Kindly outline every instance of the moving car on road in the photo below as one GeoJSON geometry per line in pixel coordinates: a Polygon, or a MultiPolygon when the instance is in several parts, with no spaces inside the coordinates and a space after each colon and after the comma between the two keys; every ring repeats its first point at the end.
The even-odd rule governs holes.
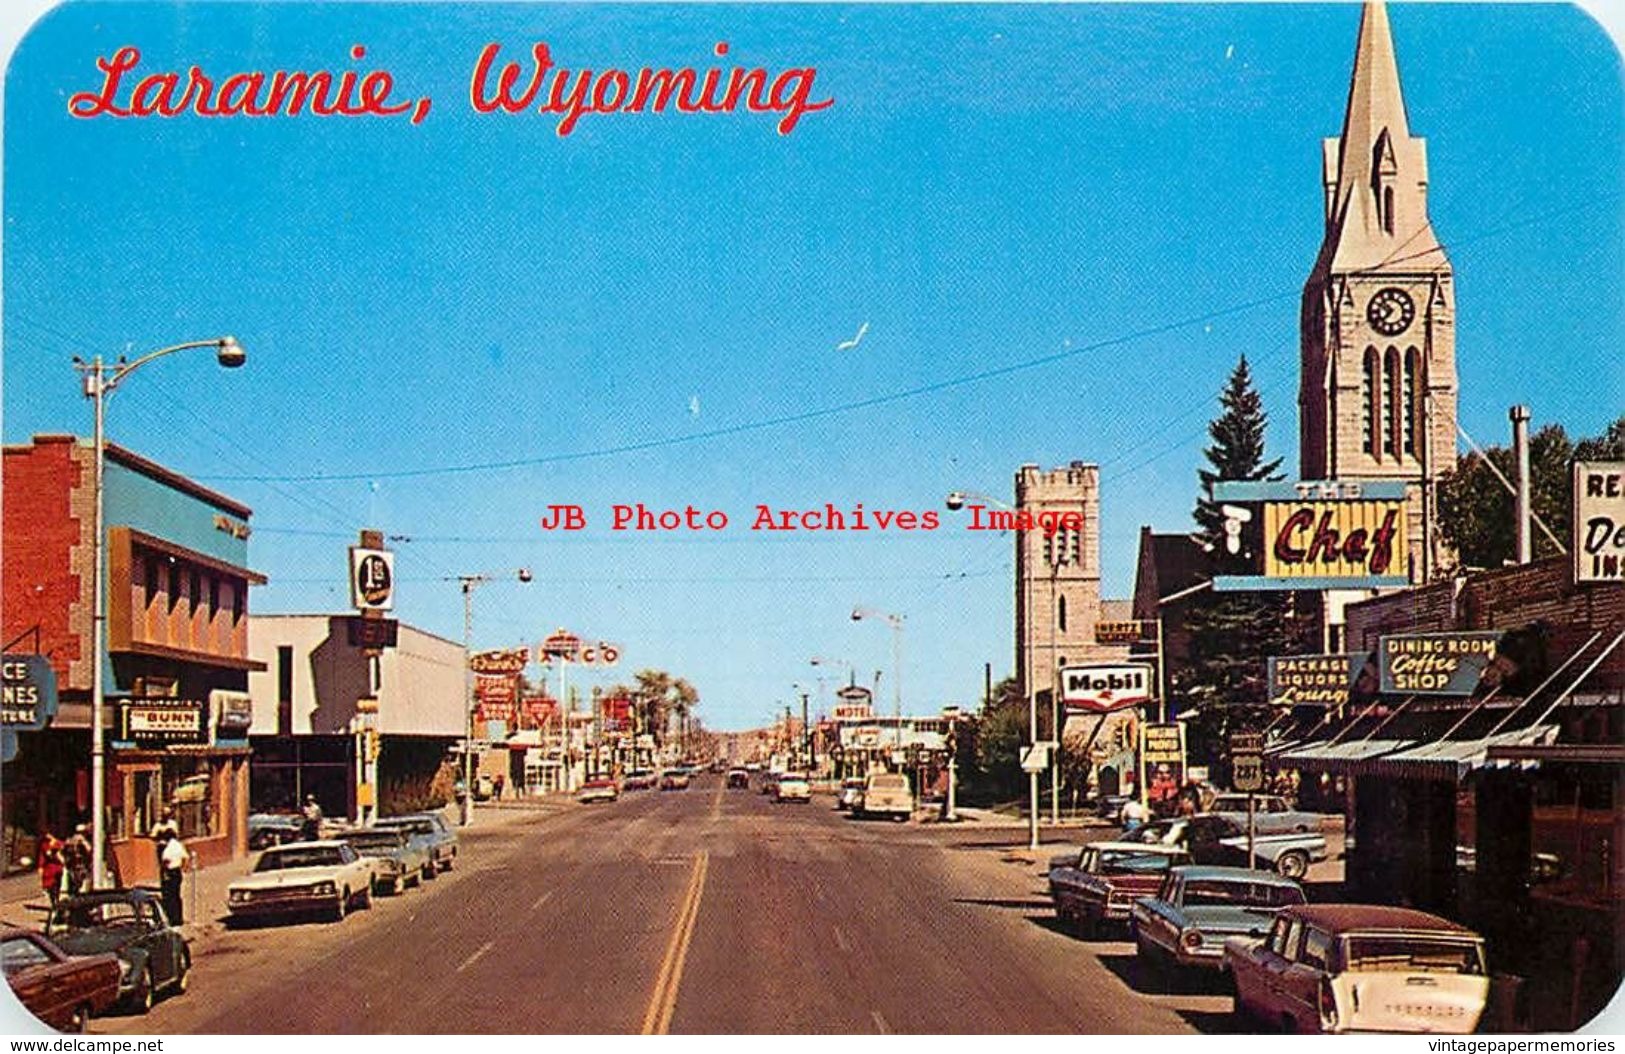
{"type": "Polygon", "coordinates": [[[186,992],[191,964],[190,946],[180,930],[170,925],[157,892],[140,888],[97,891],[62,900],[47,919],[45,935],[69,956],[110,953],[118,957],[118,998],[143,1013],[150,1008],[160,993],[186,992]]]}
{"type": "Polygon", "coordinates": [[[837,794],[836,805],[837,810],[851,810],[861,796],[865,786],[865,779],[861,777],[850,777],[842,780],[837,794]]]}
{"type": "Polygon", "coordinates": [[[396,827],[356,828],[339,832],[334,837],[348,844],[360,855],[375,860],[375,879],[373,888],[375,893],[398,895],[409,885],[420,885],[429,866],[428,846],[424,841],[412,839],[406,830],[396,827]]]}
{"type": "Polygon", "coordinates": [[[743,768],[735,768],[728,771],[725,781],[726,789],[749,789],[749,772],[743,768]]]}
{"type": "Polygon", "coordinates": [[[615,780],[607,777],[599,777],[585,781],[578,795],[578,800],[584,804],[595,802],[613,802],[619,799],[619,790],[615,780]]]}
{"type": "Polygon", "coordinates": [[[456,832],[441,814],[434,812],[424,812],[385,818],[377,822],[377,827],[399,827],[424,840],[435,873],[452,870],[458,851],[458,837],[456,832]]]}
{"type": "Polygon", "coordinates": [[[1106,923],[1127,923],[1134,899],[1157,893],[1164,876],[1172,867],[1190,862],[1188,854],[1180,847],[1117,842],[1088,844],[1049,871],[1048,883],[1057,918],[1087,936],[1095,936],[1106,923]]]}
{"type": "Polygon", "coordinates": [[[811,799],[811,791],[810,784],[806,776],[798,773],[786,773],[781,776],[776,785],[775,796],[775,802],[798,801],[804,803],[809,803],[811,799]]]}
{"type": "Polygon", "coordinates": [[[311,912],[329,912],[334,921],[340,921],[352,907],[370,908],[377,867],[373,860],[362,856],[346,842],[327,840],[282,845],[262,852],[251,874],[228,885],[229,922],[311,912]]]}
{"type": "Polygon", "coordinates": [[[1288,906],[1305,902],[1303,891],[1295,881],[1271,873],[1234,868],[1188,865],[1171,868],[1164,878],[1156,896],[1137,898],[1130,912],[1139,963],[1153,973],[1164,974],[1172,967],[1223,968],[1224,941],[1233,936],[1262,937],[1268,930],[1276,913],[1288,906]]]}
{"type": "Polygon", "coordinates": [[[897,821],[906,821],[911,818],[914,805],[913,797],[906,775],[899,773],[878,773],[867,777],[863,791],[853,806],[853,815],[862,818],[873,816],[887,816],[897,821]]]}
{"type": "Polygon", "coordinates": [[[656,773],[649,770],[633,770],[626,775],[622,783],[622,789],[626,791],[654,789],[657,784],[658,780],[656,773]]]}
{"type": "Polygon", "coordinates": [[[672,790],[687,790],[691,782],[690,774],[686,769],[674,768],[666,771],[662,776],[660,782],[661,791],[672,790]]]}
{"type": "Polygon", "coordinates": [[[0,929],[0,964],[8,984],[24,1007],[48,1026],[64,1032],[83,1032],[88,1018],[100,1013],[118,999],[121,961],[111,953],[70,956],[44,936],[21,929],[0,929]]]}
{"type": "MultiPolygon", "coordinates": [[[[1126,842],[1183,846],[1190,852],[1192,863],[1247,868],[1249,864],[1245,826],[1237,824],[1226,815],[1198,814],[1155,822],[1121,839],[1126,842]]],[[[1271,869],[1286,877],[1301,878],[1307,873],[1310,864],[1327,859],[1327,844],[1324,835],[1317,833],[1289,833],[1261,834],[1254,832],[1252,865],[1271,869]]]]}
{"type": "Polygon", "coordinates": [[[1289,1032],[1336,1032],[1473,1033],[1486,1006],[1489,988],[1483,941],[1476,933],[1443,918],[1412,909],[1364,905],[1324,904],[1283,908],[1264,940],[1232,939],[1225,944],[1224,961],[1235,982],[1235,1013],[1289,1032]]]}

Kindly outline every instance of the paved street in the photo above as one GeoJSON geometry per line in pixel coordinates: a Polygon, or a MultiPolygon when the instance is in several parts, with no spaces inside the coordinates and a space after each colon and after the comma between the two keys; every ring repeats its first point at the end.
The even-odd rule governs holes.
{"type": "Polygon", "coordinates": [[[1022,839],[1009,829],[849,821],[821,794],[809,805],[778,805],[754,791],[723,791],[715,778],[703,778],[689,792],[639,792],[607,806],[564,806],[466,831],[457,870],[337,924],[318,922],[229,931],[210,923],[196,942],[192,992],[160,1003],[149,1015],[98,1018],[93,1032],[726,1032],[1188,1032],[1228,1028],[1229,998],[1216,990],[1137,994],[1130,943],[1084,943],[1055,930],[1035,867],[1006,860],[999,847],[1022,839]]]}

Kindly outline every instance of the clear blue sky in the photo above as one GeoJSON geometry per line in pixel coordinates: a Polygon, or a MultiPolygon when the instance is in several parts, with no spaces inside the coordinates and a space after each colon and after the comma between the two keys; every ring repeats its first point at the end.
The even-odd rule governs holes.
{"type": "MultiPolygon", "coordinates": [[[[816,677],[811,655],[850,659],[865,678],[892,665],[885,624],[848,620],[855,603],[906,614],[903,687],[911,711],[976,699],[984,660],[1002,677],[1012,666],[1011,540],[946,521],[937,533],[764,536],[747,531],[754,504],[934,509],[956,487],[1007,497],[1019,463],[1102,465],[1104,592],[1128,595],[1139,525],[1187,528],[1204,425],[1238,353],[1253,359],[1271,420],[1270,451],[1296,465],[1297,297],[1320,237],[1319,139],[1340,131],[1359,6],[976,7],[111,5],[59,7],[34,29],[10,62],[4,110],[4,439],[91,428],[69,359],[233,332],[249,350],[246,369],[224,374],[205,353],[172,359],[135,376],[110,404],[110,437],[252,505],[251,563],[271,577],[250,601],[262,613],[343,609],[344,547],[367,524],[397,535],[400,618],[460,638],[459,573],[531,566],[534,584],[493,583],[476,594],[476,644],[530,643],[558,625],[625,645],[625,672],[656,665],[692,679],[713,727],[750,727],[816,677]],[[709,65],[718,40],[744,65],[817,67],[816,95],[837,100],[781,138],[768,117],[587,116],[567,139],[544,117],[475,116],[466,103],[471,67],[488,41],[514,55],[537,39],[569,67],[709,65]],[[405,97],[432,96],[428,120],[70,119],[66,96],[96,87],[95,58],[138,45],[145,69],[389,68],[405,97]],[[724,534],[610,534],[609,504],[723,508],[735,525],[724,534]],[[536,522],[553,501],[584,504],[594,528],[581,536],[544,536],[536,522]],[[905,398],[714,437],[707,434],[962,380],[905,398]],[[398,471],[539,459],[519,468],[400,478],[398,471]],[[653,441],[643,450],[558,459],[653,441]],[[869,323],[858,349],[834,350],[869,323]],[[1054,359],[980,380],[980,372],[1054,359]]],[[[1510,403],[1589,435],[1624,407],[1621,66],[1612,42],[1572,7],[1442,5],[1390,9],[1413,133],[1428,137],[1433,220],[1457,268],[1462,424],[1482,442],[1503,441],[1510,403]]]]}

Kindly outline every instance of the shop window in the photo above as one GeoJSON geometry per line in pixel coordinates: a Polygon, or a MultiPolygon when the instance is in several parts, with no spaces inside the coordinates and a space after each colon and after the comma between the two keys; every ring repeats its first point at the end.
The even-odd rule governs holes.
{"type": "MultiPolygon", "coordinates": [[[[159,796],[159,774],[153,770],[142,770],[132,773],[131,782],[130,806],[128,811],[130,826],[128,831],[120,833],[123,838],[144,837],[157,822],[161,814],[161,800],[159,796]]],[[[114,813],[122,820],[124,810],[114,813]]]]}
{"type": "Polygon", "coordinates": [[[202,758],[164,758],[162,769],[164,800],[172,811],[181,836],[183,840],[211,837],[218,831],[218,803],[208,762],[202,758]]]}

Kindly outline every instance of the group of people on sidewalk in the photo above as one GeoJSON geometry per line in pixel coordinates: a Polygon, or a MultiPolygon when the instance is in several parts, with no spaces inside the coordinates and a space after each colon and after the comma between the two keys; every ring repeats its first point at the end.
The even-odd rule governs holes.
{"type": "MultiPolygon", "coordinates": [[[[38,844],[38,869],[41,886],[53,912],[63,896],[75,897],[92,888],[93,853],[87,824],[79,824],[67,840],[59,839],[48,829],[42,832],[38,844]]],[[[179,926],[184,920],[182,893],[183,877],[190,855],[182,839],[172,810],[166,809],[160,820],[148,833],[154,842],[165,914],[172,925],[179,926]]]]}

